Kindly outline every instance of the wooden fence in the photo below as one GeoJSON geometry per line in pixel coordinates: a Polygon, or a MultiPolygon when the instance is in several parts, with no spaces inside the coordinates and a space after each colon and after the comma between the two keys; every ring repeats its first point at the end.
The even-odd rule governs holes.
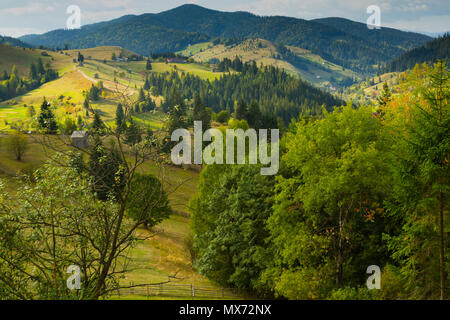
{"type": "Polygon", "coordinates": [[[148,298],[154,296],[186,297],[211,299],[237,299],[239,295],[239,290],[231,288],[219,288],[200,286],[196,286],[193,284],[174,284],[166,283],[168,284],[144,285],[138,285],[133,287],[132,283],[129,288],[121,288],[111,292],[112,295],[117,296],[128,296],[133,295],[144,296],[148,298]]]}

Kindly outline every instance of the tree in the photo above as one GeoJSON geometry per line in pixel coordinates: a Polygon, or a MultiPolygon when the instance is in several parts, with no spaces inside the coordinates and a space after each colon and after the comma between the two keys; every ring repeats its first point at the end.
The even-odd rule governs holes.
{"type": "Polygon", "coordinates": [[[129,124],[126,129],[125,132],[125,142],[131,146],[136,144],[142,141],[141,131],[133,119],[130,116],[129,124]]]}
{"type": "Polygon", "coordinates": [[[146,70],[152,70],[152,65],[150,61],[151,60],[147,60],[146,65],[146,70]]]}
{"type": "Polygon", "coordinates": [[[87,110],[89,110],[89,106],[90,108],[88,97],[85,97],[84,104],[83,102],[83,107],[87,110]]]}
{"type": "Polygon", "coordinates": [[[393,138],[393,155],[390,162],[394,180],[393,196],[388,205],[389,213],[396,218],[402,227],[398,235],[386,236],[390,250],[393,252],[393,257],[400,265],[401,274],[408,280],[406,291],[413,298],[446,298],[446,282],[448,278],[446,267],[449,258],[445,253],[450,247],[445,230],[450,226],[448,217],[450,189],[450,142],[449,138],[450,116],[449,100],[450,96],[448,66],[443,62],[439,62],[431,69],[426,66],[416,66],[401,85],[403,98],[393,99],[388,108],[390,132],[395,134],[393,138]]]}
{"type": "Polygon", "coordinates": [[[50,108],[50,104],[46,101],[45,96],[41,105],[40,113],[38,117],[38,125],[40,129],[44,131],[44,133],[49,134],[56,134],[58,129],[58,126],[56,122],[55,117],[51,109],[50,108]]]}
{"type": "Polygon", "coordinates": [[[169,205],[169,201],[160,181],[155,177],[151,175],[141,174],[135,174],[131,182],[130,193],[128,200],[127,213],[130,217],[137,221],[144,221],[145,228],[150,228],[161,222],[164,219],[168,218],[172,211],[169,205]]]}
{"type": "Polygon", "coordinates": [[[392,94],[388,85],[387,82],[384,82],[383,86],[383,90],[380,95],[377,99],[379,106],[382,108],[386,107],[386,106],[391,99],[392,94]]]}
{"type": "Polygon", "coordinates": [[[143,85],[144,90],[149,90],[150,88],[149,80],[147,76],[145,80],[144,87],[143,85]]]}
{"type": "Polygon", "coordinates": [[[225,286],[233,286],[262,294],[267,291],[260,286],[260,277],[267,263],[271,258],[266,244],[269,235],[267,230],[264,226],[267,219],[271,215],[273,177],[260,175],[259,166],[255,165],[209,165],[203,170],[199,184],[199,194],[192,199],[189,206],[192,214],[192,227],[194,234],[194,241],[193,245],[195,258],[194,262],[199,271],[211,279],[225,286]]]}
{"type": "Polygon", "coordinates": [[[248,108],[243,99],[241,98],[238,103],[235,110],[235,118],[239,120],[247,119],[248,108]]]}
{"type": "Polygon", "coordinates": [[[115,52],[113,52],[111,58],[111,60],[115,61],[116,60],[116,56],[115,52]]]}
{"type": "Polygon", "coordinates": [[[66,159],[58,155],[41,167],[33,177],[25,181],[23,186],[19,187],[18,196],[12,197],[7,194],[0,183],[0,214],[3,218],[0,224],[0,267],[2,271],[0,279],[0,295],[2,299],[97,299],[116,287],[119,276],[123,271],[123,264],[117,262],[127,258],[127,248],[135,242],[130,238],[124,238],[131,223],[120,223],[120,210],[118,205],[111,201],[98,201],[87,187],[90,183],[87,176],[70,167],[66,159]],[[82,290],[69,290],[66,283],[67,277],[67,268],[71,265],[79,266],[81,272],[82,290]],[[119,239],[113,236],[118,231],[119,239]]]}
{"type": "Polygon", "coordinates": [[[7,149],[12,153],[13,153],[17,161],[21,161],[24,155],[29,148],[27,137],[23,134],[19,132],[15,132],[8,136],[5,140],[5,144],[7,149]]]}
{"type": "Polygon", "coordinates": [[[260,109],[256,100],[252,100],[248,109],[247,116],[246,114],[246,119],[250,127],[257,129],[261,128],[262,122],[261,124],[262,116],[260,109]]]}
{"type": "Polygon", "coordinates": [[[33,106],[31,105],[27,107],[27,116],[31,118],[35,116],[36,114],[36,112],[33,106]]]}
{"type": "Polygon", "coordinates": [[[216,120],[221,123],[227,123],[231,116],[228,110],[221,110],[217,115],[217,116],[216,120]]]}
{"type": "Polygon", "coordinates": [[[120,102],[117,106],[116,111],[116,115],[115,119],[117,130],[122,130],[124,125],[125,116],[122,105],[120,102]]]}
{"type": "Polygon", "coordinates": [[[123,187],[123,174],[122,169],[123,161],[118,154],[117,150],[113,147],[109,150],[104,146],[99,136],[95,134],[89,160],[88,169],[93,178],[92,187],[93,192],[95,193],[98,199],[105,201],[108,199],[115,197],[119,194],[123,187]]]}
{"type": "Polygon", "coordinates": [[[285,138],[287,151],[282,160],[283,173],[277,183],[274,210],[267,223],[273,242],[273,252],[277,253],[264,273],[263,279],[276,293],[291,299],[323,299],[330,296],[334,290],[348,286],[357,286],[363,283],[367,266],[371,264],[383,265],[389,257],[387,250],[379,250],[383,247],[382,235],[386,222],[383,216],[382,202],[386,195],[389,179],[386,157],[388,145],[379,120],[373,116],[371,108],[361,107],[355,110],[352,106],[346,106],[325,114],[323,119],[315,121],[299,120],[285,138]]]}
{"type": "Polygon", "coordinates": [[[199,94],[197,94],[194,100],[193,105],[193,121],[200,121],[202,122],[202,126],[204,131],[210,128],[211,116],[211,111],[206,108],[199,94]]]}
{"type": "Polygon", "coordinates": [[[146,100],[145,92],[144,91],[142,87],[141,87],[139,91],[139,93],[138,102],[142,102],[146,100]]]}
{"type": "Polygon", "coordinates": [[[83,63],[84,61],[84,57],[79,51],[78,53],[77,60],[79,63],[83,63]]]}
{"type": "Polygon", "coordinates": [[[102,120],[101,119],[100,115],[96,112],[94,115],[94,119],[92,125],[92,129],[95,134],[102,136],[104,135],[104,132],[105,126],[102,120]]]}
{"type": "Polygon", "coordinates": [[[30,78],[33,80],[39,80],[37,68],[35,64],[33,62],[30,67],[30,78]]]}
{"type": "Polygon", "coordinates": [[[72,117],[71,118],[70,116],[65,118],[63,123],[61,125],[61,133],[68,135],[70,135],[74,132],[73,131],[77,130],[77,125],[72,117]]]}

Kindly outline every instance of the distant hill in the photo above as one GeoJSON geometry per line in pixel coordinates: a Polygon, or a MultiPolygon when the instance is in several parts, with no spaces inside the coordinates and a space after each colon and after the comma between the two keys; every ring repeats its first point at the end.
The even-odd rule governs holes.
{"type": "Polygon", "coordinates": [[[413,68],[416,64],[420,64],[424,62],[434,62],[438,59],[448,59],[450,56],[450,33],[443,36],[431,41],[427,43],[423,46],[413,49],[403,54],[388,64],[384,69],[385,72],[405,71],[405,70],[413,68]]]}
{"type": "Polygon", "coordinates": [[[184,5],[177,8],[156,14],[130,15],[109,21],[85,26],[78,30],[56,30],[40,35],[29,35],[19,38],[29,44],[56,47],[62,47],[67,43],[70,48],[86,48],[103,45],[120,46],[143,55],[160,52],[184,50],[189,44],[211,41],[215,38],[233,38],[237,39],[260,38],[287,46],[294,46],[306,49],[335,64],[361,72],[375,72],[373,66],[385,63],[409,49],[422,45],[432,38],[424,35],[384,28],[370,33],[365,24],[337,18],[306,21],[301,19],[277,16],[263,17],[244,12],[222,12],[208,9],[195,5],[184,5]],[[375,41],[380,38],[384,41],[375,41]]]}
{"type": "Polygon", "coordinates": [[[0,35],[0,44],[12,46],[19,47],[31,48],[32,46],[29,44],[25,43],[18,39],[10,37],[0,35]]]}

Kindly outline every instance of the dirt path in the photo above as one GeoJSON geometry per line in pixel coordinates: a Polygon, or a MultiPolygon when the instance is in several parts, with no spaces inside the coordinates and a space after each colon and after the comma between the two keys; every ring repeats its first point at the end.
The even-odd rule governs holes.
{"type": "Polygon", "coordinates": [[[74,65],[73,69],[79,72],[83,77],[92,82],[96,84],[100,81],[104,82],[103,83],[104,88],[105,88],[113,92],[119,92],[121,93],[126,92],[126,96],[131,96],[137,93],[135,89],[128,87],[122,84],[116,83],[109,80],[98,78],[100,79],[96,79],[89,76],[75,66],[74,65]]]}

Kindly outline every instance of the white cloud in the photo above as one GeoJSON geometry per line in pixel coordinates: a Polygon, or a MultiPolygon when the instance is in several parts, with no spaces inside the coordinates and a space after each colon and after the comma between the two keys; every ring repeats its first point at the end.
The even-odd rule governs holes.
{"type": "Polygon", "coordinates": [[[19,37],[28,34],[40,34],[50,30],[45,30],[33,28],[23,28],[17,27],[19,28],[9,27],[0,27],[0,35],[14,37],[19,37]]]}
{"type": "Polygon", "coordinates": [[[416,19],[410,20],[396,20],[392,22],[381,24],[384,26],[399,29],[412,31],[440,32],[446,31],[450,31],[450,15],[443,15],[441,16],[426,16],[420,17],[416,19]]]}
{"type": "Polygon", "coordinates": [[[1,9],[0,14],[4,14],[7,15],[11,14],[17,16],[27,14],[44,14],[46,13],[55,11],[55,7],[51,5],[45,5],[41,3],[34,2],[30,4],[25,6],[1,9]]]}

